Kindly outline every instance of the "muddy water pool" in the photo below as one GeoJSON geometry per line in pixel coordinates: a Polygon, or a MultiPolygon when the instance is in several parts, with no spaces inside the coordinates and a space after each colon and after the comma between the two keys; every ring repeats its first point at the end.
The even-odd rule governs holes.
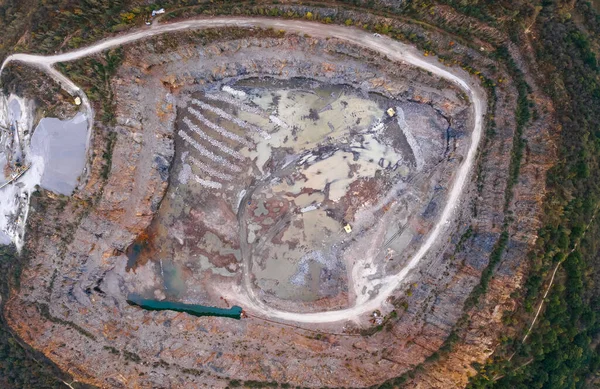
{"type": "MultiPolygon", "coordinates": [[[[129,269],[151,262],[158,281],[151,289],[134,291],[144,296],[191,301],[222,307],[221,290],[243,286],[247,271],[252,286],[265,298],[309,302],[349,294],[348,282],[355,262],[364,258],[365,252],[354,248],[356,241],[370,236],[380,217],[356,219],[357,213],[376,206],[391,188],[414,177],[428,162],[421,150],[444,149],[440,141],[445,136],[441,122],[432,109],[412,103],[392,100],[345,85],[333,85],[320,81],[302,79],[282,80],[270,78],[237,80],[226,86],[211,87],[181,97],[178,106],[175,164],[172,168],[169,188],[149,231],[149,244],[143,247],[132,245],[129,250],[129,269]],[[396,115],[387,113],[390,108],[403,115],[401,123],[396,115]],[[352,227],[349,233],[343,228],[348,225],[352,227]]],[[[413,238],[414,231],[409,227],[404,234],[390,233],[394,238],[389,247],[373,250],[375,258],[384,257],[392,250],[398,258],[413,238]]],[[[414,212],[399,192],[384,209],[406,221],[414,212]]],[[[410,194],[413,198],[428,188],[421,185],[410,194]]]]}
{"type": "Polygon", "coordinates": [[[70,195],[78,184],[78,180],[85,166],[86,159],[87,121],[84,115],[80,113],[70,120],[62,120],[55,118],[43,118],[36,128],[31,140],[31,154],[42,159],[44,167],[40,185],[45,189],[64,195],[70,195]]]}

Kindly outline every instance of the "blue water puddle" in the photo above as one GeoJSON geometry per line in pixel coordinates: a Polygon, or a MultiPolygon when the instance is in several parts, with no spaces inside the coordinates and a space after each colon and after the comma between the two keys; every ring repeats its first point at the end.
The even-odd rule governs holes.
{"type": "Polygon", "coordinates": [[[158,311],[168,310],[178,312],[183,312],[198,317],[207,316],[226,317],[241,320],[242,308],[237,305],[227,309],[215,307],[169,301],[161,301],[150,299],[146,299],[134,294],[128,295],[127,302],[131,305],[138,306],[145,310],[158,311]]]}

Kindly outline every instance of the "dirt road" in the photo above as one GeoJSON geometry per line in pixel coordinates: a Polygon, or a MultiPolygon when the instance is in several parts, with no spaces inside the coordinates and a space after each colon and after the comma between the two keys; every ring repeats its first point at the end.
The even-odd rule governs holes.
{"type": "Polygon", "coordinates": [[[260,301],[251,288],[246,288],[246,296],[234,295],[227,297],[238,300],[247,310],[275,319],[306,323],[327,323],[354,319],[361,315],[378,309],[399,286],[430,250],[434,249],[443,231],[453,225],[452,221],[455,208],[459,206],[462,191],[470,177],[482,133],[483,117],[486,106],[485,94],[472,78],[468,77],[463,71],[449,68],[439,63],[435,58],[425,57],[415,48],[383,36],[379,37],[360,29],[334,25],[325,25],[307,21],[236,17],[220,17],[208,19],[199,19],[169,24],[157,25],[131,33],[101,41],[91,46],[63,54],[48,56],[25,54],[13,54],[3,62],[0,73],[8,63],[15,61],[21,62],[37,67],[46,72],[71,93],[81,96],[83,103],[90,113],[89,120],[91,126],[91,107],[84,93],[74,83],[52,67],[55,63],[71,61],[78,59],[142,39],[170,32],[221,27],[271,28],[323,38],[329,37],[345,40],[354,44],[374,50],[394,61],[404,62],[424,69],[459,86],[469,97],[472,104],[473,126],[469,148],[466,157],[455,175],[455,179],[448,194],[447,202],[438,221],[420,248],[399,273],[373,282],[383,285],[376,296],[364,303],[346,309],[312,313],[298,313],[276,310],[260,301]]]}

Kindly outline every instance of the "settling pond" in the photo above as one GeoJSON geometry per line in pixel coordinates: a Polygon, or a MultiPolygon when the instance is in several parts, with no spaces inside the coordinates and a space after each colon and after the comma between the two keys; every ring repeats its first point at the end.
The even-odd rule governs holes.
{"type": "Polygon", "coordinates": [[[207,316],[226,317],[241,320],[242,308],[238,306],[234,306],[228,309],[215,307],[169,301],[161,301],[150,299],[145,299],[133,294],[128,296],[127,302],[131,305],[139,306],[143,309],[153,311],[158,311],[169,310],[177,312],[183,312],[198,317],[207,316]]]}
{"type": "Polygon", "coordinates": [[[44,188],[59,194],[70,196],[77,185],[79,177],[84,169],[86,160],[86,144],[88,136],[88,128],[86,116],[80,113],[70,120],[62,120],[55,118],[43,118],[38,125],[31,139],[31,151],[33,156],[40,157],[44,164],[40,185],[44,188]]]}

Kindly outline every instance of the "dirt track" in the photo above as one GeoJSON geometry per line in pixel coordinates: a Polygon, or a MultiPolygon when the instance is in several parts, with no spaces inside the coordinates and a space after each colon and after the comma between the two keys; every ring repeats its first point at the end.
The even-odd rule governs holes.
{"type": "Polygon", "coordinates": [[[462,78],[463,72],[456,72],[438,63],[435,58],[427,58],[420,54],[417,49],[386,37],[377,37],[360,29],[331,25],[325,28],[322,24],[304,21],[268,19],[264,18],[223,17],[222,18],[200,19],[170,24],[156,25],[146,29],[101,41],[88,47],[64,54],[45,56],[25,54],[13,54],[3,62],[0,73],[8,63],[15,61],[37,67],[46,72],[72,94],[79,95],[88,112],[89,127],[93,122],[91,105],[82,90],[70,80],[52,67],[56,63],[76,60],[111,48],[116,47],[149,37],[171,32],[184,30],[229,27],[252,27],[282,29],[291,32],[311,35],[317,37],[330,37],[345,40],[357,45],[375,50],[393,60],[407,63],[424,69],[454,83],[466,92],[470,99],[473,109],[473,130],[467,155],[456,174],[440,217],[423,244],[402,270],[398,274],[372,282],[382,285],[377,296],[370,300],[347,309],[314,313],[298,313],[276,310],[262,303],[254,294],[253,290],[248,283],[250,277],[244,277],[246,296],[228,296],[228,298],[238,300],[245,309],[270,318],[305,323],[327,323],[353,319],[363,314],[371,312],[381,306],[406,277],[419,263],[424,256],[436,245],[443,231],[452,225],[453,211],[460,203],[461,194],[470,176],[481,137],[486,103],[485,93],[475,84],[473,79],[462,78]]]}

